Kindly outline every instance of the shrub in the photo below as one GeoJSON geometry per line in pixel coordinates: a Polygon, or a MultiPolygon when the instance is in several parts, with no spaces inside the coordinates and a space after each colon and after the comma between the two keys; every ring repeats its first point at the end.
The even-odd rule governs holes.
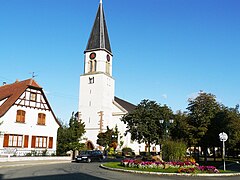
{"type": "Polygon", "coordinates": [[[115,151],[113,147],[110,147],[109,150],[108,155],[111,156],[115,155],[115,151]]]}
{"type": "Polygon", "coordinates": [[[33,155],[31,154],[33,153],[28,152],[30,153],[26,153],[25,156],[29,156],[28,157],[33,155]]]}
{"type": "Polygon", "coordinates": [[[125,156],[132,156],[133,154],[133,150],[131,148],[127,147],[126,147],[122,149],[122,155],[125,156]]]}
{"type": "Polygon", "coordinates": [[[163,155],[163,159],[166,161],[180,161],[184,159],[186,152],[187,147],[186,146],[183,142],[179,141],[173,141],[169,140],[171,141],[166,141],[163,145],[162,151],[163,155]]]}
{"type": "Polygon", "coordinates": [[[47,149],[46,149],[42,151],[42,156],[46,156],[47,154],[47,149]]]}

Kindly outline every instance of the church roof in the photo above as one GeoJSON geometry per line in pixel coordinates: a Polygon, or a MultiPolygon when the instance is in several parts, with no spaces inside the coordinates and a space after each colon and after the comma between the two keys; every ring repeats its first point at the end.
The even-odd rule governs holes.
{"type": "Polygon", "coordinates": [[[114,102],[115,101],[120,105],[126,110],[128,111],[126,112],[130,112],[133,111],[136,107],[134,104],[130,103],[115,96],[114,98],[114,102]]]}
{"type": "MultiPolygon", "coordinates": [[[[50,109],[52,109],[51,108],[44,94],[42,89],[34,79],[26,79],[28,80],[21,81],[17,81],[14,83],[1,86],[0,87],[0,102],[3,101],[2,105],[1,103],[0,106],[0,117],[4,116],[4,115],[14,104],[18,99],[25,91],[28,88],[37,89],[35,90],[40,90],[45,98],[48,105],[50,109]]],[[[60,125],[52,110],[51,110],[56,121],[59,125],[60,125]]]]}
{"type": "Polygon", "coordinates": [[[102,50],[106,50],[111,53],[112,53],[111,49],[110,42],[107,29],[104,13],[102,2],[101,0],[100,2],[95,20],[87,46],[85,51],[97,50],[101,49],[102,50]]]}

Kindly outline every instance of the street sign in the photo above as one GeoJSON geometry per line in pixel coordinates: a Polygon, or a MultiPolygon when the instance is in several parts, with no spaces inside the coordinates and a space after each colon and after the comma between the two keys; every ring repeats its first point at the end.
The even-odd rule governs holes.
{"type": "Polygon", "coordinates": [[[223,132],[219,134],[220,141],[227,141],[228,137],[228,135],[224,132],[223,132]]]}
{"type": "Polygon", "coordinates": [[[224,132],[223,132],[219,134],[220,141],[224,142],[223,143],[223,149],[222,147],[223,153],[222,152],[223,159],[222,157],[223,161],[224,165],[223,164],[224,170],[225,171],[226,170],[225,159],[225,141],[227,141],[228,137],[228,135],[224,132]]]}

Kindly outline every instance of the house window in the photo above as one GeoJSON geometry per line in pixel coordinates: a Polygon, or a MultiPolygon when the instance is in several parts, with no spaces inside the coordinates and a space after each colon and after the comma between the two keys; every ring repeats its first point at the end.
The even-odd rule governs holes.
{"type": "Polygon", "coordinates": [[[40,125],[45,125],[46,117],[47,116],[43,113],[38,113],[38,119],[37,124],[40,125]]]}
{"type": "Polygon", "coordinates": [[[9,134],[8,139],[8,147],[22,147],[23,139],[23,135],[9,134]]]}
{"type": "Polygon", "coordinates": [[[21,110],[17,110],[16,121],[17,122],[21,123],[25,123],[25,111],[21,110]]]}
{"type": "Polygon", "coordinates": [[[32,92],[30,92],[30,101],[36,101],[37,99],[37,94],[32,92]]]}
{"type": "Polygon", "coordinates": [[[36,139],[35,143],[36,141],[35,146],[37,148],[46,148],[47,146],[47,137],[37,136],[36,135],[36,139]]]}

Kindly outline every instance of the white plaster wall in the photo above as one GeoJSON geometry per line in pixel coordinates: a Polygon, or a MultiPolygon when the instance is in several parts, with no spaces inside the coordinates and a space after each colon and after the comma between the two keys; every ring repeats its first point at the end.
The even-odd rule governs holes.
{"type": "MultiPolygon", "coordinates": [[[[42,136],[53,137],[53,148],[48,150],[54,151],[56,150],[57,130],[59,126],[55,120],[53,114],[49,111],[45,111],[34,109],[35,108],[18,107],[14,104],[8,111],[0,120],[4,122],[0,125],[0,133],[1,131],[0,140],[0,147],[2,150],[3,146],[3,134],[14,134],[25,135],[29,135],[28,145],[28,149],[31,150],[31,143],[32,135],[37,136],[42,136]],[[25,123],[16,123],[16,114],[17,110],[23,110],[26,112],[25,117],[25,123]],[[46,114],[46,125],[37,125],[38,115],[38,113],[42,113],[46,114]]],[[[27,148],[22,148],[25,149],[27,148]]],[[[42,148],[45,149],[47,148],[42,148]]]]}

